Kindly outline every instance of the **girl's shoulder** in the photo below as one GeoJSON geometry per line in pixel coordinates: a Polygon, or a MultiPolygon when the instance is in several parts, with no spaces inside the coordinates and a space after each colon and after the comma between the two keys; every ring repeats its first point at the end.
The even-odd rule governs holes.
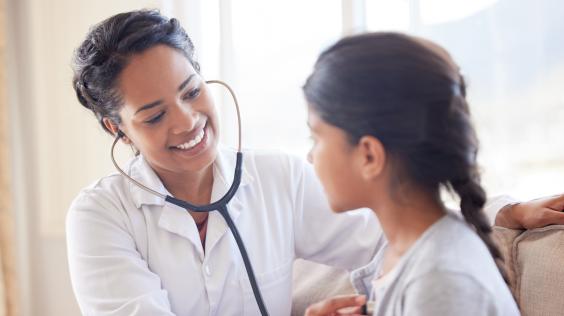
{"type": "Polygon", "coordinates": [[[412,268],[408,269],[412,279],[416,279],[422,276],[440,274],[468,278],[487,289],[492,290],[492,284],[505,284],[494,260],[485,244],[471,227],[461,218],[456,214],[448,214],[435,224],[428,233],[425,240],[418,244],[411,257],[409,264],[412,268]]]}

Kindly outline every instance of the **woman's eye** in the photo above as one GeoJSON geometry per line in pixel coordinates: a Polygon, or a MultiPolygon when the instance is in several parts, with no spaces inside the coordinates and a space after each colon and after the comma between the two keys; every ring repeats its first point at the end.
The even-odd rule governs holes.
{"type": "Polygon", "coordinates": [[[199,89],[201,88],[196,88],[192,90],[185,94],[183,99],[187,100],[192,99],[193,99],[199,95],[201,90],[199,89]]]}
{"type": "Polygon", "coordinates": [[[154,124],[161,120],[165,113],[164,111],[162,112],[161,112],[157,115],[153,117],[148,120],[144,121],[149,124],[154,124]]]}

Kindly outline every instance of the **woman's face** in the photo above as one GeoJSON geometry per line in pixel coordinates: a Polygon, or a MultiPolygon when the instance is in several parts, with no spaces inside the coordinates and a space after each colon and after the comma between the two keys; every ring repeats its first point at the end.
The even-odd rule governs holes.
{"type": "Polygon", "coordinates": [[[217,154],[218,132],[218,118],[213,101],[204,81],[182,53],[165,45],[157,45],[139,54],[132,56],[128,64],[119,76],[118,87],[123,99],[123,106],[120,111],[122,122],[119,127],[160,176],[175,175],[202,171],[212,164],[217,154]]]}
{"type": "Polygon", "coordinates": [[[334,212],[341,212],[359,208],[363,206],[361,193],[366,191],[362,189],[362,181],[357,171],[358,152],[356,146],[350,144],[344,131],[334,126],[327,123],[309,106],[308,109],[308,124],[313,142],[312,147],[308,155],[308,159],[314,166],[315,171],[321,182],[327,195],[330,204],[334,212]]]}

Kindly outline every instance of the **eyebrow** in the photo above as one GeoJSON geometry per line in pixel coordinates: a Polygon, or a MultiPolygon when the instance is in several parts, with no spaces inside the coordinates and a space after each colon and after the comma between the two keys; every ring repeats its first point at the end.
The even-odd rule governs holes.
{"type": "MultiPolygon", "coordinates": [[[[161,99],[142,106],[142,107],[137,110],[134,114],[135,115],[142,111],[150,109],[159,105],[162,104],[163,100],[161,99]]],[[[188,78],[181,83],[178,88],[178,92],[182,91],[189,83],[195,75],[196,74],[191,74],[188,78]]]]}
{"type": "Polygon", "coordinates": [[[135,115],[142,111],[150,109],[161,104],[162,102],[162,100],[157,100],[157,101],[147,104],[138,109],[134,114],[135,115]]]}
{"type": "Polygon", "coordinates": [[[195,75],[196,74],[191,74],[187,79],[180,84],[178,88],[178,92],[182,91],[188,84],[195,75]]]}

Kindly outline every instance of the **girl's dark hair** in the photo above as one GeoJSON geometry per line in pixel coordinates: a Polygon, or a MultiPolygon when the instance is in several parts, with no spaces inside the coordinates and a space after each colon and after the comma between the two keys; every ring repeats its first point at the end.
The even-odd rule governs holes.
{"type": "Polygon", "coordinates": [[[94,113],[104,129],[111,134],[103,123],[103,118],[107,117],[117,124],[122,123],[118,113],[122,103],[120,95],[116,85],[119,75],[128,63],[131,57],[159,44],[166,45],[179,51],[185,55],[196,70],[199,71],[199,65],[194,59],[194,46],[190,38],[175,18],[170,19],[163,16],[156,10],[141,10],[117,14],[96,25],[90,30],[82,44],[75,50],[73,65],[74,74],[73,79],[73,85],[79,102],[94,113]]]}
{"type": "Polygon", "coordinates": [[[308,103],[323,120],[345,131],[351,144],[357,144],[362,136],[371,135],[379,139],[394,162],[394,167],[399,174],[420,187],[438,194],[441,186],[455,191],[460,198],[460,207],[465,220],[472,225],[495,259],[501,260],[500,252],[490,237],[491,227],[482,209],[486,201],[486,194],[479,181],[479,173],[476,159],[478,144],[465,97],[467,88],[458,68],[446,51],[430,41],[398,33],[379,32],[353,36],[342,39],[322,53],[316,63],[313,71],[303,88],[308,103]]]}

